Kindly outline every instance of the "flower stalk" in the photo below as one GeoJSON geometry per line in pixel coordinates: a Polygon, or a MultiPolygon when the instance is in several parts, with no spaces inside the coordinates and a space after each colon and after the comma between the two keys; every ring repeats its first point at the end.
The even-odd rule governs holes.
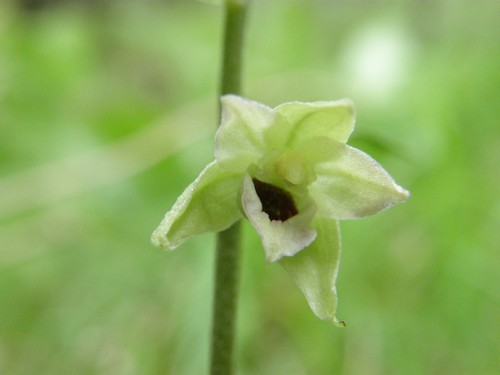
{"type": "MultiPolygon", "coordinates": [[[[218,233],[217,238],[215,264],[215,276],[212,325],[210,374],[215,375],[229,375],[233,373],[234,350],[236,317],[239,286],[241,239],[240,220],[227,229],[218,233]]],[[[221,96],[227,94],[241,94],[242,51],[247,4],[247,0],[226,0],[224,5],[225,9],[225,19],[222,67],[220,89],[221,96]]]]}
{"type": "Polygon", "coordinates": [[[227,0],[224,2],[225,12],[225,17],[222,66],[220,90],[221,96],[227,94],[241,94],[242,58],[243,42],[247,4],[247,0],[227,0]]]}

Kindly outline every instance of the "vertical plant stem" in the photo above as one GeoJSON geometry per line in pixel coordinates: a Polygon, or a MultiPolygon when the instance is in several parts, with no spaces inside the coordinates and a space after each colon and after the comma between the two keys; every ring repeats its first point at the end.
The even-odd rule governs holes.
{"type": "Polygon", "coordinates": [[[241,94],[241,83],[243,39],[247,6],[247,0],[225,0],[225,19],[223,49],[223,55],[220,91],[221,89],[221,95],[233,93],[234,94],[241,94]]]}
{"type": "Polygon", "coordinates": [[[233,225],[233,226],[218,234],[217,242],[215,272],[215,284],[212,335],[211,372],[212,375],[229,375],[233,374],[233,370],[235,331],[237,304],[237,299],[239,287],[240,245],[240,221],[233,225]]]}
{"type": "MultiPolygon", "coordinates": [[[[212,375],[233,375],[233,365],[237,303],[237,299],[239,288],[239,276],[241,247],[240,222],[238,222],[226,230],[219,233],[217,237],[215,268],[215,283],[211,349],[211,365],[210,370],[212,375]]],[[[241,89],[242,51],[245,15],[247,6],[247,0],[225,0],[225,19],[222,69],[220,90],[222,95],[231,93],[240,95],[241,89]]]]}

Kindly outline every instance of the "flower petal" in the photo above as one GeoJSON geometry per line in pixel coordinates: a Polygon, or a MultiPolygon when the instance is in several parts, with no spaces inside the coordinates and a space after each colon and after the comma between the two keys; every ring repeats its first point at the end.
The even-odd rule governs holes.
{"type": "Polygon", "coordinates": [[[316,164],[315,169],[317,179],[310,187],[310,194],[316,202],[321,202],[319,210],[320,215],[339,220],[344,219],[353,219],[371,215],[404,201],[408,198],[409,194],[406,190],[396,184],[393,178],[370,156],[359,150],[337,142],[335,157],[330,161],[316,164]]]}
{"type": "Polygon", "coordinates": [[[287,256],[292,256],[311,243],[316,238],[316,232],[309,227],[316,210],[316,208],[312,202],[303,210],[296,215],[285,221],[275,220],[271,220],[268,214],[264,212],[262,204],[257,194],[252,178],[247,174],[244,179],[243,186],[242,203],[243,209],[248,219],[259,235],[265,251],[267,262],[273,262],[287,256]]]}
{"type": "Polygon", "coordinates": [[[266,149],[264,138],[264,130],[271,125],[276,115],[271,108],[259,103],[234,95],[226,95],[221,98],[222,110],[222,120],[216,135],[215,159],[226,169],[237,172],[243,172],[252,163],[261,158],[266,149]]]}
{"type": "Polygon", "coordinates": [[[286,119],[286,125],[280,123],[272,128],[265,137],[269,137],[269,142],[277,142],[281,140],[285,143],[281,146],[292,147],[311,138],[324,137],[331,138],[339,142],[345,143],[352,132],[354,128],[355,118],[355,112],[353,103],[347,99],[342,100],[305,103],[306,102],[289,102],[276,107],[275,111],[286,119]]]}
{"type": "Polygon", "coordinates": [[[171,210],[167,212],[164,218],[152,235],[151,239],[154,245],[171,249],[175,248],[194,235],[210,231],[220,231],[227,228],[241,217],[237,196],[240,189],[242,175],[225,171],[214,161],[207,166],[193,183],[189,185],[175,203],[171,210]]]}
{"type": "Polygon", "coordinates": [[[336,317],[337,297],[335,285],[339,266],[341,246],[338,222],[327,218],[318,218],[314,219],[313,226],[317,232],[317,237],[314,242],[294,256],[281,259],[280,263],[290,275],[302,291],[306,298],[308,303],[315,315],[324,320],[330,320],[342,327],[342,322],[337,321],[336,317]]]}

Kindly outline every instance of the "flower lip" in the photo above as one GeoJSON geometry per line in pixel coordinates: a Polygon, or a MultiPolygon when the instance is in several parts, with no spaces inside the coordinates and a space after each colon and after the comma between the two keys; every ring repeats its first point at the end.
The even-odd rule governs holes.
{"type": "Polygon", "coordinates": [[[290,193],[276,186],[259,180],[254,177],[252,180],[257,194],[262,204],[262,210],[268,215],[270,220],[274,220],[285,221],[299,213],[295,205],[293,198],[290,193]]]}

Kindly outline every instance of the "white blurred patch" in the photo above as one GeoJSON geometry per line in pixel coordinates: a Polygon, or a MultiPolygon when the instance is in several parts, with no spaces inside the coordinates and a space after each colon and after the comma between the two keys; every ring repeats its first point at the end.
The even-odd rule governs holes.
{"type": "Polygon", "coordinates": [[[396,90],[404,81],[407,77],[413,51],[413,43],[401,27],[393,25],[384,25],[378,24],[364,27],[347,40],[346,46],[340,55],[340,70],[347,89],[358,96],[365,96],[371,100],[388,100],[394,95],[396,90]]]}

